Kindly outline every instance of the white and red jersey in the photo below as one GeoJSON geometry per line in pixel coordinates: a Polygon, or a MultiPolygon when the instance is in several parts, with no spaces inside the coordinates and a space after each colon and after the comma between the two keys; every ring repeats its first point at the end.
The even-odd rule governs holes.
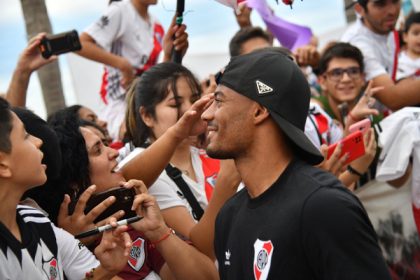
{"type": "Polygon", "coordinates": [[[16,209],[16,217],[21,235],[21,242],[17,239],[4,224],[0,223],[0,279],[43,279],[47,280],[78,279],[83,279],[86,272],[89,272],[92,268],[96,268],[99,264],[94,255],[78,240],[74,238],[71,234],[60,228],[57,228],[40,210],[27,206],[18,205],[16,209]]]}
{"type": "MultiPolygon", "coordinates": [[[[98,45],[107,51],[123,57],[127,59],[137,71],[137,75],[141,73],[157,63],[158,57],[162,49],[162,44],[164,33],[164,28],[151,14],[148,21],[140,16],[130,0],[120,1],[112,2],[103,16],[85,30],[95,41],[98,45]]],[[[125,91],[121,85],[121,74],[119,70],[104,64],[104,70],[100,92],[102,101],[108,106],[113,108],[107,108],[105,113],[99,114],[108,121],[111,135],[114,138],[125,113],[126,106],[124,101],[125,91]],[[112,122],[119,122],[118,125],[113,126],[112,122]],[[118,111],[118,117],[112,112],[118,111]],[[115,105],[112,103],[124,103],[115,105]]]]}

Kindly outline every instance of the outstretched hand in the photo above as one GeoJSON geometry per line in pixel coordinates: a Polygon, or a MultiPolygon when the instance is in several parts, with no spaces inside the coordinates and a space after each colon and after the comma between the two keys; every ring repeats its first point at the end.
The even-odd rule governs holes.
{"type": "Polygon", "coordinates": [[[200,118],[202,114],[212,102],[214,98],[214,94],[207,94],[195,102],[188,111],[185,112],[182,117],[178,120],[176,124],[170,128],[174,134],[177,138],[182,140],[190,136],[195,136],[201,134],[205,132],[207,128],[207,123],[200,118]]]}
{"type": "MultiPolygon", "coordinates": [[[[79,198],[73,213],[69,216],[68,209],[70,202],[70,197],[66,194],[64,199],[61,205],[57,220],[58,225],[67,231],[75,235],[80,233],[105,224],[106,220],[101,221],[95,224],[94,221],[102,212],[115,202],[116,198],[113,196],[109,197],[99,204],[86,214],[84,212],[85,207],[87,202],[94,192],[97,186],[92,185],[83,192],[79,198]]],[[[86,245],[92,243],[97,237],[95,236],[82,239],[80,240],[86,245]]],[[[124,215],[124,211],[118,211],[112,216],[118,219],[124,215]]]]}
{"type": "Polygon", "coordinates": [[[379,113],[377,109],[372,108],[376,100],[373,97],[376,93],[377,92],[383,89],[385,87],[374,87],[372,88],[373,83],[372,80],[368,83],[368,85],[364,93],[359,100],[350,113],[351,114],[351,118],[353,118],[353,121],[358,121],[363,119],[369,116],[370,115],[378,115],[379,113]]]}

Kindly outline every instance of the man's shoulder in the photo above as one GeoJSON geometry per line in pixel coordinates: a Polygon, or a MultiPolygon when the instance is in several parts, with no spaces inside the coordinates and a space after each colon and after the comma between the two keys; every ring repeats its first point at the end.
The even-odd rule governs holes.
{"type": "Polygon", "coordinates": [[[315,190],[319,189],[321,187],[343,187],[342,183],[338,180],[336,176],[317,167],[315,167],[301,161],[296,164],[295,170],[290,177],[299,185],[306,186],[311,186],[312,189],[315,190]]]}

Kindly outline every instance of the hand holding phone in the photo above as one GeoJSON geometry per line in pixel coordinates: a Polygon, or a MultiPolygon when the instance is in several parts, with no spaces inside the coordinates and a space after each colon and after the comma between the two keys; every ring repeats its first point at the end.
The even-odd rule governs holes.
{"type": "Polygon", "coordinates": [[[334,144],[329,146],[328,149],[327,159],[329,159],[333,153],[335,149],[339,143],[342,143],[342,148],[341,152],[340,157],[347,153],[349,155],[346,161],[345,160],[345,164],[347,164],[360,157],[364,155],[365,154],[365,150],[363,138],[363,135],[361,131],[355,131],[344,138],[340,141],[334,144]]]}
{"type": "Polygon", "coordinates": [[[64,53],[81,50],[82,47],[79,38],[78,34],[76,30],[72,30],[72,31],[61,33],[54,35],[49,35],[43,38],[39,47],[42,55],[46,60],[53,55],[63,54],[64,53]]]}
{"type": "MultiPolygon", "coordinates": [[[[124,210],[124,216],[120,219],[125,219],[136,216],[135,212],[131,210],[132,205],[136,194],[134,188],[115,187],[108,190],[92,195],[86,204],[84,211],[85,214],[89,213],[95,207],[109,197],[113,195],[116,199],[114,203],[103,211],[93,222],[96,223],[107,218],[120,210],[124,210]]],[[[77,200],[72,202],[69,206],[69,213],[72,214],[77,203],[77,200]]]]}

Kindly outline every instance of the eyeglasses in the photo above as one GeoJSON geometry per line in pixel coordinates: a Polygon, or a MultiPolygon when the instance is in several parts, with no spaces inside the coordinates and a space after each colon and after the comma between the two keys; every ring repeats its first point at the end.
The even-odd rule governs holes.
{"type": "Polygon", "coordinates": [[[361,78],[361,71],[360,67],[350,67],[348,68],[336,68],[326,72],[326,75],[331,81],[338,82],[343,78],[344,73],[348,73],[347,74],[350,78],[355,80],[361,78]]]}

